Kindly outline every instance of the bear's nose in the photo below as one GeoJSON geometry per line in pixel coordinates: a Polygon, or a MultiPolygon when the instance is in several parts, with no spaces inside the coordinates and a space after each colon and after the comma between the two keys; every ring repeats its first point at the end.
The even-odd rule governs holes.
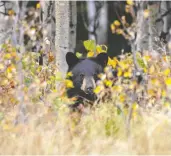
{"type": "Polygon", "coordinates": [[[93,87],[89,87],[85,90],[88,90],[86,91],[88,94],[92,94],[93,92],[93,87]]]}

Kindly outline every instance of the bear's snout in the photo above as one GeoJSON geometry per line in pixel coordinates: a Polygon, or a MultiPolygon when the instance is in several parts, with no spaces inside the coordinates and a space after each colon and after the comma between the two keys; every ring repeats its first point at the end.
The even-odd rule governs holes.
{"type": "Polygon", "coordinates": [[[93,91],[96,86],[96,85],[95,81],[93,77],[86,76],[85,78],[84,76],[83,82],[81,88],[86,94],[90,94],[90,95],[94,93],[93,91]]]}

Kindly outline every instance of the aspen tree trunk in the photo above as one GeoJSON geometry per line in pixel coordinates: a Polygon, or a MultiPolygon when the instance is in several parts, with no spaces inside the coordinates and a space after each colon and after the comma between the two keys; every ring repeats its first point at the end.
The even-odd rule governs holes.
{"type": "Polygon", "coordinates": [[[62,1],[55,1],[55,7],[56,27],[56,38],[55,42],[56,54],[56,61],[59,71],[62,72],[62,73],[64,77],[68,68],[65,58],[66,55],[68,51],[74,52],[76,41],[76,2],[62,1]]]}
{"type": "Polygon", "coordinates": [[[161,4],[160,9],[161,7],[161,15],[160,13],[161,17],[163,14],[162,20],[160,20],[161,26],[162,24],[161,29],[161,31],[159,31],[163,34],[162,35],[161,37],[166,41],[166,43],[168,42],[166,50],[167,49],[171,55],[171,14],[169,13],[167,13],[171,7],[171,2],[169,1],[162,1],[161,4]]]}
{"type": "Polygon", "coordinates": [[[70,32],[69,37],[70,35],[69,44],[69,48],[71,52],[75,52],[76,44],[76,35],[77,21],[77,7],[76,3],[78,2],[75,1],[71,1],[70,4],[70,26],[69,24],[70,28],[70,30],[69,34],[70,32]]]}
{"type": "Polygon", "coordinates": [[[6,39],[10,39],[12,35],[12,30],[14,22],[14,18],[9,18],[9,16],[5,15],[8,13],[4,11],[7,10],[11,8],[15,11],[16,11],[16,3],[11,1],[12,2],[6,3],[3,5],[4,2],[0,2],[0,13],[1,11],[0,16],[0,35],[1,33],[0,38],[0,44],[4,43],[6,39]]]}
{"type": "Polygon", "coordinates": [[[107,32],[108,28],[108,10],[107,3],[105,0],[103,6],[101,9],[99,17],[99,27],[97,29],[97,44],[107,44],[107,36],[108,30],[107,32]]]}
{"type": "Polygon", "coordinates": [[[153,1],[151,5],[148,5],[149,15],[149,21],[148,19],[149,23],[149,41],[148,39],[149,43],[149,48],[148,48],[151,53],[152,51],[157,49],[157,44],[158,44],[156,40],[154,39],[158,36],[157,31],[156,22],[157,16],[159,12],[159,6],[158,2],[153,3],[153,1]]]}
{"type": "Polygon", "coordinates": [[[93,1],[87,1],[87,8],[88,12],[87,10],[88,18],[88,32],[89,30],[88,38],[91,40],[96,40],[96,36],[94,34],[90,33],[94,31],[95,18],[94,20],[96,12],[95,2],[93,1]]]}
{"type": "Polygon", "coordinates": [[[19,54],[18,52],[19,60],[17,64],[18,76],[18,81],[17,95],[19,103],[18,106],[19,111],[17,116],[16,117],[15,124],[24,123],[27,121],[26,108],[26,104],[24,100],[23,85],[24,81],[23,68],[21,58],[22,60],[22,55],[23,55],[25,51],[24,42],[24,37],[23,39],[24,33],[24,29],[22,25],[22,22],[18,22],[23,19],[25,12],[25,6],[27,6],[23,4],[26,4],[22,2],[21,5],[21,9],[19,6],[19,1],[17,1],[16,4],[16,13],[17,15],[15,20],[13,33],[14,43],[16,45],[20,45],[19,54]],[[19,32],[17,35],[16,29],[19,28],[20,28],[19,32]]]}
{"type": "Polygon", "coordinates": [[[139,9],[137,13],[137,35],[136,40],[135,42],[136,46],[135,50],[137,51],[148,50],[148,28],[149,30],[148,18],[147,20],[144,16],[144,8],[146,4],[144,3],[146,2],[144,2],[140,1],[142,2],[137,2],[139,6],[139,9]]]}
{"type": "Polygon", "coordinates": [[[65,74],[67,70],[67,65],[65,59],[66,54],[69,50],[69,30],[70,16],[69,1],[56,1],[55,3],[56,11],[55,16],[56,14],[56,40],[55,44],[56,50],[56,60],[59,71],[65,74]]]}

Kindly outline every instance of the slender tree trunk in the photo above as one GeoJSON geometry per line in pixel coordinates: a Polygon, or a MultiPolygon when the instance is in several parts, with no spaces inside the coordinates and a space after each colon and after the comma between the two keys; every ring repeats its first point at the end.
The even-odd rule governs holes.
{"type": "Polygon", "coordinates": [[[21,6],[20,8],[19,5],[20,2],[17,1],[16,4],[16,14],[17,14],[14,26],[13,34],[14,42],[15,45],[20,45],[19,54],[18,52],[19,60],[17,64],[18,76],[19,85],[18,83],[17,94],[17,95],[19,103],[18,105],[19,109],[18,116],[16,117],[15,124],[21,123],[25,123],[27,121],[26,110],[26,104],[24,100],[23,86],[24,80],[23,69],[22,62],[21,60],[23,55],[25,51],[24,42],[24,37],[23,39],[24,33],[24,29],[22,25],[22,22],[19,22],[21,19],[22,21],[25,13],[25,6],[23,2],[22,1],[21,6]],[[17,34],[16,31],[17,28],[21,28],[19,30],[18,36],[15,34],[17,34]]]}
{"type": "Polygon", "coordinates": [[[146,4],[144,3],[146,2],[136,2],[139,3],[139,9],[137,13],[137,35],[135,43],[136,44],[136,48],[135,50],[137,51],[148,50],[148,26],[149,28],[148,21],[149,20],[144,17],[144,8],[146,4]]]}
{"type": "Polygon", "coordinates": [[[156,22],[157,16],[159,12],[159,6],[158,2],[155,2],[150,5],[148,5],[149,15],[149,21],[148,19],[149,23],[149,33],[148,37],[149,35],[149,41],[148,39],[149,43],[149,48],[148,48],[151,53],[152,51],[157,49],[157,44],[158,44],[155,39],[158,35],[157,32],[156,22]]]}
{"type": "Polygon", "coordinates": [[[107,35],[108,31],[107,33],[108,25],[108,10],[107,3],[105,0],[102,9],[101,7],[99,18],[99,27],[97,29],[97,44],[107,44],[107,35]]]}
{"type": "Polygon", "coordinates": [[[166,44],[168,41],[168,48],[166,48],[169,52],[171,55],[171,27],[170,29],[171,23],[171,14],[166,12],[170,11],[169,10],[171,6],[171,2],[169,1],[162,1],[160,6],[161,10],[160,16],[161,14],[161,16],[164,15],[162,18],[162,20],[160,20],[161,25],[162,24],[161,28],[161,32],[160,36],[161,35],[160,37],[165,41],[166,44]],[[162,21],[163,19],[163,23],[162,21]]]}
{"type": "Polygon", "coordinates": [[[94,31],[95,19],[96,10],[95,3],[94,1],[87,1],[87,8],[88,12],[87,10],[88,16],[88,32],[89,30],[88,38],[92,40],[96,40],[96,36],[90,32],[93,32],[94,31]]]}
{"type": "Polygon", "coordinates": [[[70,28],[70,32],[69,37],[70,35],[69,44],[69,49],[71,52],[75,52],[76,44],[76,34],[77,20],[77,8],[76,1],[71,1],[70,4],[70,25],[68,26],[70,26],[69,30],[70,28]]]}
{"type": "Polygon", "coordinates": [[[56,14],[55,12],[56,18],[56,39],[55,43],[56,51],[56,61],[59,71],[63,73],[63,75],[65,75],[68,68],[66,62],[65,57],[67,52],[72,51],[70,52],[74,52],[75,47],[76,43],[76,2],[62,1],[57,1],[55,2],[55,6],[56,14]]]}
{"type": "Polygon", "coordinates": [[[8,18],[10,17],[5,14],[9,13],[6,11],[9,10],[11,7],[15,12],[16,10],[16,3],[11,1],[12,2],[7,3],[3,2],[0,2],[0,13],[1,11],[0,16],[0,35],[1,33],[0,38],[0,44],[4,43],[6,39],[10,39],[12,35],[13,27],[14,23],[14,19],[12,18],[8,18]]]}

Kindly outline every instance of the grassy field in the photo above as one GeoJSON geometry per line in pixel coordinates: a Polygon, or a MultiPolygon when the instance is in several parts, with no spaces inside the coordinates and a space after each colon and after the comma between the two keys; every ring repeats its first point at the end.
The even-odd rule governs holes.
{"type": "Polygon", "coordinates": [[[1,121],[0,136],[0,140],[1,144],[0,149],[0,154],[87,154],[117,154],[115,155],[124,154],[133,154],[137,155],[142,154],[171,154],[170,143],[171,145],[171,123],[168,117],[158,112],[152,112],[150,113],[144,112],[142,116],[131,120],[130,131],[129,136],[127,133],[127,127],[125,122],[125,118],[122,113],[118,115],[115,107],[111,104],[104,103],[99,105],[96,109],[86,110],[86,113],[81,115],[77,113],[70,113],[67,107],[61,106],[57,112],[41,103],[35,104],[27,104],[28,116],[27,125],[20,124],[14,127],[11,121],[13,121],[17,107],[6,115],[6,117],[1,121]]]}
{"type": "Polygon", "coordinates": [[[143,72],[142,76],[143,80],[139,83],[134,75],[135,68],[132,54],[124,54],[119,61],[117,58],[109,59],[107,68],[101,78],[101,83],[95,90],[99,97],[106,91],[103,86],[107,86],[111,93],[110,95],[111,99],[106,102],[102,102],[92,108],[83,108],[82,113],[72,112],[66,106],[74,101],[66,98],[66,87],[73,87],[72,82],[64,79],[59,72],[53,60],[50,60],[48,65],[40,66],[37,61],[37,54],[29,52],[20,57],[15,48],[9,43],[3,45],[0,63],[0,144],[0,154],[92,154],[132,154],[136,155],[145,154],[171,154],[171,125],[170,114],[171,109],[170,105],[171,77],[170,63],[171,57],[167,55],[153,55],[147,52],[143,54],[137,52],[136,56],[138,65],[143,72]],[[111,75],[110,70],[112,68],[118,71],[117,76],[114,81],[110,79],[111,75]],[[25,124],[20,123],[16,125],[14,121],[21,121],[16,119],[22,118],[21,111],[26,119],[25,124]],[[59,82],[63,84],[60,88],[55,85],[59,82]],[[19,109],[21,105],[26,107],[27,110],[19,109]]]}

